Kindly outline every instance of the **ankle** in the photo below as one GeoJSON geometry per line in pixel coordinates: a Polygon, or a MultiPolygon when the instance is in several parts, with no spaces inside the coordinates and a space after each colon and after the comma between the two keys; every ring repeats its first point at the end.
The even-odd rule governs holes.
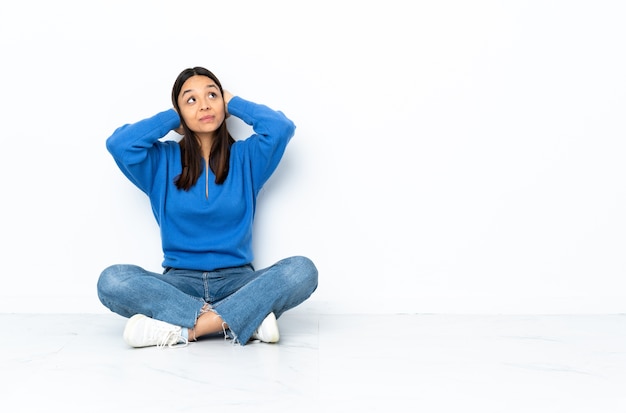
{"type": "Polygon", "coordinates": [[[195,333],[195,328],[191,328],[189,329],[188,330],[188,341],[193,341],[193,342],[197,341],[196,332],[195,333]]]}

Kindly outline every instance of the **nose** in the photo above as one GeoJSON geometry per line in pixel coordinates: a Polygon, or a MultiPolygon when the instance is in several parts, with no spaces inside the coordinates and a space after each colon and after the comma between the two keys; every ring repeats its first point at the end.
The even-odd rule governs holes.
{"type": "Polygon", "coordinates": [[[203,99],[201,107],[201,109],[210,109],[211,105],[210,106],[210,101],[207,99],[203,99]]]}

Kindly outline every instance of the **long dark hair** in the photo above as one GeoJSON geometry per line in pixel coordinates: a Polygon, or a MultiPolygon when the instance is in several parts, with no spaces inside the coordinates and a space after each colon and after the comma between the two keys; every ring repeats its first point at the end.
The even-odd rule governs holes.
{"type": "MultiPolygon", "coordinates": [[[[175,179],[175,183],[178,189],[189,190],[198,180],[204,168],[199,143],[194,133],[189,128],[181,115],[181,122],[184,132],[184,136],[180,141],[182,172],[175,179]]],[[[227,128],[225,120],[218,128],[210,150],[209,166],[215,175],[215,184],[221,184],[226,180],[229,170],[230,148],[234,141],[227,128]]],[[[183,70],[178,76],[173,86],[171,99],[174,107],[181,114],[178,102],[178,97],[186,80],[195,75],[207,76],[215,82],[223,97],[223,88],[217,77],[210,71],[202,67],[194,67],[183,70]]]]}

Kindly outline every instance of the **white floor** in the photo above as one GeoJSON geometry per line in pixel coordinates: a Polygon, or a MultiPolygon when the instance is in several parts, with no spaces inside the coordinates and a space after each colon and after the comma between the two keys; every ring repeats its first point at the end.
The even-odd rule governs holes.
{"type": "Polygon", "coordinates": [[[626,412],[626,315],[589,316],[330,315],[315,314],[295,308],[280,318],[281,340],[278,344],[255,343],[242,347],[216,337],[174,349],[129,349],[120,337],[126,320],[113,314],[63,315],[1,314],[0,368],[2,411],[11,412],[245,412],[473,412],[592,413],[626,412]]]}

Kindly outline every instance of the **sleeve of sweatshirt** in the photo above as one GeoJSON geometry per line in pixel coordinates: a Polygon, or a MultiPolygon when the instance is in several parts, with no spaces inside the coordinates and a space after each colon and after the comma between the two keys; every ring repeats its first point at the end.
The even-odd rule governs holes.
{"type": "Polygon", "coordinates": [[[287,145],[295,133],[296,125],[280,111],[273,110],[267,106],[247,101],[240,97],[236,96],[229,101],[228,110],[231,115],[235,116],[253,128],[254,134],[240,143],[244,145],[251,167],[253,183],[257,193],[276,169],[283,155],[287,145]]]}
{"type": "Polygon", "coordinates": [[[151,117],[132,124],[127,124],[120,127],[107,139],[106,146],[119,168],[129,180],[148,195],[153,184],[156,170],[164,154],[159,148],[162,144],[159,140],[180,125],[180,117],[174,109],[169,109],[151,117]]]}

